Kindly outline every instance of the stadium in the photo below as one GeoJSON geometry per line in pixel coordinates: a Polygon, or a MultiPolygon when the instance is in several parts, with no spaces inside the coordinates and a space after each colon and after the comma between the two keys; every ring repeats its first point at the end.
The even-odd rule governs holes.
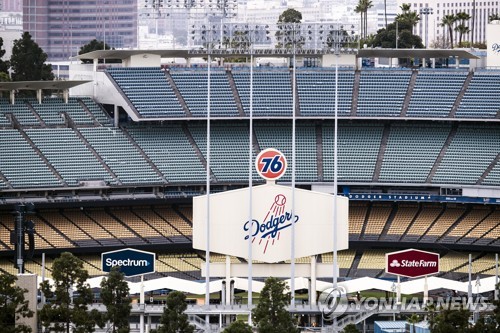
{"type": "MultiPolygon", "coordinates": [[[[349,248],[338,252],[339,282],[371,277],[393,284],[395,277],[385,273],[385,253],[411,248],[440,253],[440,270],[438,277],[466,284],[470,276],[477,281],[494,277],[497,272],[495,257],[500,248],[500,73],[499,69],[463,68],[363,68],[357,65],[363,55],[342,54],[340,66],[254,67],[234,63],[194,65],[160,64],[163,58],[199,58],[211,55],[176,51],[96,51],[80,57],[95,61],[88,65],[76,65],[72,81],[29,83],[1,83],[0,89],[12,93],[0,102],[0,273],[18,274],[11,237],[17,218],[34,221],[34,257],[24,262],[24,272],[42,275],[50,279],[52,261],[67,250],[82,259],[92,278],[101,276],[101,253],[130,247],[156,253],[156,273],[145,275],[151,306],[162,290],[178,288],[194,295],[203,281],[202,269],[207,255],[193,247],[193,197],[206,194],[208,174],[211,194],[249,187],[249,136],[254,159],[265,148],[276,148],[291,160],[295,135],[295,176],[290,167],[279,183],[288,186],[294,181],[298,189],[334,193],[334,105],[338,106],[338,193],[349,199],[349,248]],[[15,90],[60,90],[63,96],[16,98],[15,90]],[[153,283],[164,277],[182,279],[182,284],[153,283]],[[122,65],[100,64],[99,59],[122,59],[122,65]],[[207,143],[207,121],[210,125],[210,147],[207,143]],[[250,134],[250,112],[253,126],[250,134]]],[[[333,265],[332,252],[315,256],[315,262],[333,265]]],[[[438,285],[432,292],[444,295],[465,293],[438,285]]],[[[475,57],[466,51],[449,50],[446,57],[475,57]]],[[[211,253],[210,262],[226,263],[226,255],[211,253]]],[[[233,292],[245,292],[244,283],[236,280],[233,292]]],[[[162,312],[152,307],[148,319],[154,321],[162,312]]],[[[246,264],[245,259],[233,256],[229,259],[232,264],[246,264]]],[[[298,264],[310,264],[311,257],[295,258],[298,264]]],[[[252,184],[264,184],[254,170],[252,184]]],[[[297,293],[307,290],[307,282],[296,286],[297,293]]],[[[233,297],[231,304],[246,301],[233,297]]],[[[320,55],[324,65],[328,55],[320,55]]],[[[221,302],[222,296],[210,301],[221,302]]],[[[202,302],[201,296],[192,303],[202,302]]],[[[483,295],[491,297],[491,290],[483,295]]]]}

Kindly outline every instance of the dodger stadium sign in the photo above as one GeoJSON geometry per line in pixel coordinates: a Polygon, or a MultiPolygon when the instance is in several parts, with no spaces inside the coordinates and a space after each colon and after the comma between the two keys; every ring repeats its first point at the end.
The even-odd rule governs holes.
{"type": "MultiPolygon", "coordinates": [[[[291,227],[295,223],[295,257],[299,258],[333,251],[333,213],[334,197],[329,194],[316,192],[300,189],[295,189],[295,215],[292,210],[292,188],[271,183],[253,187],[252,222],[249,221],[249,188],[218,193],[210,195],[210,251],[217,253],[235,256],[248,259],[248,238],[250,232],[252,239],[252,259],[270,264],[291,259],[291,227]]],[[[193,198],[193,245],[195,249],[206,250],[206,226],[207,222],[206,213],[207,195],[193,198]]],[[[338,210],[337,221],[338,221],[336,238],[338,250],[347,249],[348,245],[348,199],[344,197],[338,197],[337,202],[338,210]]]]}

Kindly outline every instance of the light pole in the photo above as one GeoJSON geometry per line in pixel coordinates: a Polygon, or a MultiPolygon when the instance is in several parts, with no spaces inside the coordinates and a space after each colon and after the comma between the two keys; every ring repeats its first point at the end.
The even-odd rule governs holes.
{"type": "Polygon", "coordinates": [[[25,216],[34,213],[34,206],[31,202],[27,204],[17,204],[13,213],[15,217],[15,229],[11,233],[11,242],[15,247],[15,267],[18,268],[18,274],[24,274],[24,260],[33,257],[34,245],[34,223],[30,220],[26,221],[25,216]],[[29,238],[29,252],[25,252],[25,234],[27,234],[29,238]]]}
{"type": "Polygon", "coordinates": [[[146,0],[145,2],[145,6],[146,8],[150,8],[153,10],[155,17],[154,16],[155,21],[155,25],[156,45],[156,49],[158,49],[159,38],[158,33],[158,21],[161,16],[161,9],[164,8],[164,0],[146,0]]]}
{"type": "Polygon", "coordinates": [[[428,31],[429,19],[429,15],[432,15],[433,13],[433,8],[429,7],[424,7],[420,9],[420,13],[421,15],[425,15],[425,47],[427,48],[429,47],[428,42],[428,31]]]}

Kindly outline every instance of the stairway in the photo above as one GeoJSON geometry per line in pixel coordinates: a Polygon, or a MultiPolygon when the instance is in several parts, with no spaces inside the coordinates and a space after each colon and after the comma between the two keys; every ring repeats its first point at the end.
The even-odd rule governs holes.
{"type": "Polygon", "coordinates": [[[405,100],[404,100],[400,117],[406,117],[409,106],[411,99],[411,98],[415,84],[418,72],[419,71],[414,70],[412,73],[409,83],[406,95],[405,96],[405,100]]]}

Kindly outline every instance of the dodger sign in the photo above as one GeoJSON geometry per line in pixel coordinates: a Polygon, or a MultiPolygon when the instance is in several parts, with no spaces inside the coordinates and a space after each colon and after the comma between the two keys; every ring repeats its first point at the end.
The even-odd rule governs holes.
{"type": "Polygon", "coordinates": [[[128,248],[119,250],[102,253],[101,257],[102,261],[101,263],[102,271],[107,272],[111,271],[112,267],[116,266],[120,267],[120,271],[127,277],[135,276],[155,272],[155,253],[154,253],[128,248]]]}
{"type": "MultiPolygon", "coordinates": [[[[297,258],[329,252],[333,250],[334,237],[333,232],[333,207],[334,197],[329,194],[300,189],[295,189],[295,213],[292,209],[292,187],[270,183],[252,187],[252,218],[249,222],[249,188],[244,188],[210,195],[210,251],[217,253],[231,255],[243,258],[248,258],[249,240],[252,244],[252,259],[268,263],[273,263],[291,259],[291,252],[292,226],[295,225],[295,257],[297,258]]],[[[207,217],[206,213],[207,195],[193,197],[193,249],[206,250],[207,217]]],[[[339,250],[348,248],[348,199],[344,197],[338,197],[337,203],[338,207],[337,232],[335,236],[339,250]]]]}
{"type": "Polygon", "coordinates": [[[260,152],[256,158],[255,163],[255,167],[259,175],[263,178],[267,180],[273,181],[278,179],[282,177],[285,173],[287,168],[287,162],[286,158],[283,153],[273,148],[269,148],[260,152]]]}
{"type": "Polygon", "coordinates": [[[388,273],[402,276],[415,278],[438,273],[439,271],[439,262],[440,256],[436,253],[429,252],[413,249],[409,249],[407,250],[399,251],[386,254],[386,272],[388,273]]]}

